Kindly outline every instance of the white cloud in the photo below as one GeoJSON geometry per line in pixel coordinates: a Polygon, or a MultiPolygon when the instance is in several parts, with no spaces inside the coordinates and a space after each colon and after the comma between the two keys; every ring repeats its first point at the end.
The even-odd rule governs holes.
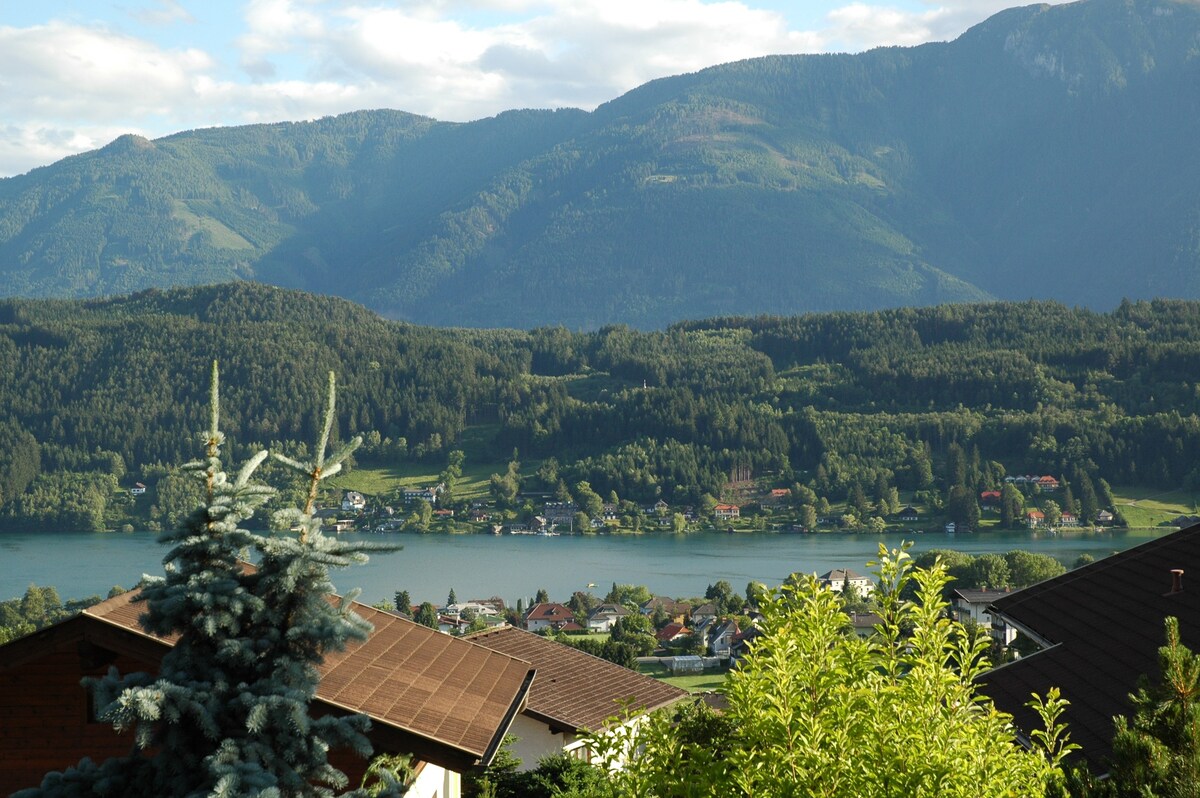
{"type": "MultiPolygon", "coordinates": [[[[389,107],[449,120],[469,120],[517,107],[592,107],[652,79],[764,54],[849,50],[950,38],[1002,6],[995,0],[950,0],[903,7],[855,2],[832,7],[819,29],[803,31],[790,28],[783,13],[760,5],[780,0],[250,0],[240,7],[243,19],[218,26],[230,38],[182,48],[163,46],[103,24],[54,22],[24,28],[0,27],[0,117],[9,127],[0,129],[0,174],[16,173],[76,151],[101,145],[123,131],[158,136],[186,128],[314,117],[364,108],[389,107]]],[[[194,22],[178,0],[143,2],[141,20],[148,14],[158,23],[194,22]]]]}
{"type": "Polygon", "coordinates": [[[135,9],[130,12],[134,18],[146,24],[164,26],[179,22],[193,23],[195,19],[187,9],[183,7],[180,0],[156,0],[151,5],[135,9]]]}
{"type": "Polygon", "coordinates": [[[25,29],[0,28],[0,75],[20,77],[0,79],[0,115],[11,120],[33,116],[101,122],[165,112],[188,101],[193,75],[212,65],[207,56],[198,50],[164,50],[138,39],[103,30],[56,23],[25,29]]]}

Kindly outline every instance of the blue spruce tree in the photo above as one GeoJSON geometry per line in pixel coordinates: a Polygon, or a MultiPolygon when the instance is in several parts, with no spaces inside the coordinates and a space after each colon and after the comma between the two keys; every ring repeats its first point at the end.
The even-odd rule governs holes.
{"type": "MultiPolygon", "coordinates": [[[[142,673],[120,676],[114,671],[91,685],[102,716],[118,729],[134,731],[134,750],[127,756],[95,764],[86,759],[64,772],[48,774],[39,788],[18,793],[21,798],[48,796],[202,796],[236,797],[329,796],[346,787],[346,777],[328,762],[329,750],[347,746],[366,758],[371,753],[365,716],[313,718],[309,711],[324,653],[341,649],[352,639],[365,639],[371,626],[349,609],[355,594],[334,603],[328,570],[366,561],[367,550],[391,550],[395,547],[343,541],[323,535],[313,513],[321,481],[336,474],[359,442],[356,438],[325,457],[334,419],[335,383],[331,373],[324,424],[312,463],[302,463],[276,454],[278,460],[307,477],[306,506],[285,512],[282,521],[296,531],[282,534],[258,533],[240,527],[274,492],[252,479],[268,452],[257,452],[231,480],[222,465],[217,365],[213,363],[209,429],[204,432],[205,458],[185,467],[203,480],[207,500],[176,530],[159,539],[173,546],[164,559],[167,575],[145,586],[137,600],[146,603],[141,622],[147,633],[178,636],[175,646],[164,657],[157,677],[142,673]],[[257,566],[246,564],[245,556],[257,556],[257,566]]],[[[400,795],[402,790],[392,770],[373,768],[376,784],[348,795],[400,795]]]]}

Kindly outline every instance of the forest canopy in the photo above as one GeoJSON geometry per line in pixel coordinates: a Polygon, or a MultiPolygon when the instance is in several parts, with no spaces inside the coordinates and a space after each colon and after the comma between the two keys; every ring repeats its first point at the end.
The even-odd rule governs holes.
{"type": "Polygon", "coordinates": [[[516,449],[529,462],[555,458],[560,481],[639,502],[702,503],[735,473],[769,477],[783,487],[801,486],[840,500],[860,489],[988,489],[1008,474],[1041,473],[1130,485],[1196,486],[1200,475],[1192,454],[1200,443],[1200,392],[1190,376],[1200,372],[1200,303],[1183,301],[1126,302],[1109,314],[1041,302],[981,304],[783,317],[727,318],[681,323],[656,333],[609,326],[593,332],[438,329],[387,321],[352,303],[247,282],[87,301],[0,301],[0,519],[4,526],[104,528],[135,481],[164,488],[164,505],[170,501],[170,469],[187,458],[187,432],[201,420],[202,407],[187,390],[214,355],[223,363],[230,433],[247,450],[268,445],[300,456],[320,417],[306,387],[335,366],[345,377],[341,398],[348,434],[365,436],[360,462],[445,461],[469,437],[472,461],[505,464],[516,449]],[[52,497],[68,489],[77,497],[56,509],[52,497]]]}

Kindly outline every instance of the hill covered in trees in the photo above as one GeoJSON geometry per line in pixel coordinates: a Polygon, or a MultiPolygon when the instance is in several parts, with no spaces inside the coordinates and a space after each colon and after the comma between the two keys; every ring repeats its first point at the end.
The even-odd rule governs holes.
{"type": "Polygon", "coordinates": [[[0,301],[0,518],[7,526],[102,528],[122,509],[136,480],[148,484],[165,523],[172,507],[191,506],[173,467],[189,459],[188,434],[203,425],[203,407],[189,387],[219,359],[227,408],[223,422],[238,456],[262,445],[304,457],[302,441],[313,438],[319,418],[308,386],[332,369],[340,375],[339,411],[345,432],[366,437],[359,462],[389,464],[419,461],[441,466],[457,448],[475,462],[541,461],[542,490],[586,480],[597,494],[640,502],[703,503],[736,474],[763,477],[812,503],[883,494],[891,488],[924,492],[930,504],[945,504],[954,491],[996,489],[1006,474],[1047,473],[1070,479],[1173,487],[1200,485],[1200,396],[1191,377],[1200,370],[1200,302],[1128,302],[1106,314],[1049,303],[1002,303],[784,317],[734,317],[682,323],[656,333],[612,325],[586,334],[555,327],[527,331],[424,328],[386,320],[347,301],[245,283],[99,299],[0,301]]]}
{"type": "Polygon", "coordinates": [[[611,322],[656,329],[676,320],[734,314],[776,314],[1035,297],[1110,309],[1123,297],[1200,297],[1196,186],[1200,167],[1191,149],[1200,135],[1200,9],[1193,2],[1085,0],[1003,11],[951,42],[846,55],[778,56],[729,64],[649,83],[593,111],[515,111],[467,124],[444,123],[395,111],[366,111],[310,122],[191,131],[152,141],[126,135],[104,148],[0,182],[0,291],[12,296],[90,296],[248,278],[353,299],[389,316],[421,323],[528,328],[552,323],[593,330],[611,322]]]}

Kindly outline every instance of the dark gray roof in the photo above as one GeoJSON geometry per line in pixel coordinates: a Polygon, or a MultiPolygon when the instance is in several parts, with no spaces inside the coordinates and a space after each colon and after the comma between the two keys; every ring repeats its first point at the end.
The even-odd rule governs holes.
{"type": "Polygon", "coordinates": [[[955,589],[954,594],[971,603],[976,604],[998,600],[1012,593],[1008,590],[982,589],[963,589],[955,589]]]}
{"type": "Polygon", "coordinates": [[[841,582],[849,579],[853,580],[867,578],[850,569],[834,569],[818,577],[820,580],[829,581],[841,582]]]}
{"type": "Polygon", "coordinates": [[[1033,691],[1043,695],[1055,685],[1071,703],[1064,715],[1073,741],[1081,745],[1085,756],[1101,772],[1108,769],[1102,764],[1111,751],[1112,717],[1130,712],[1127,697],[1136,687],[1139,676],[1157,671],[1157,651],[1164,643],[1164,618],[1178,617],[1182,642],[1194,650],[1200,647],[1200,524],[1172,533],[998,599],[990,605],[994,616],[998,613],[1049,646],[1042,651],[996,669],[980,677],[982,690],[1003,710],[1014,715],[1018,727],[1025,731],[1040,726],[1033,713],[1024,706],[1033,691]],[[1172,569],[1183,569],[1182,591],[1172,592],[1172,569]]]}

